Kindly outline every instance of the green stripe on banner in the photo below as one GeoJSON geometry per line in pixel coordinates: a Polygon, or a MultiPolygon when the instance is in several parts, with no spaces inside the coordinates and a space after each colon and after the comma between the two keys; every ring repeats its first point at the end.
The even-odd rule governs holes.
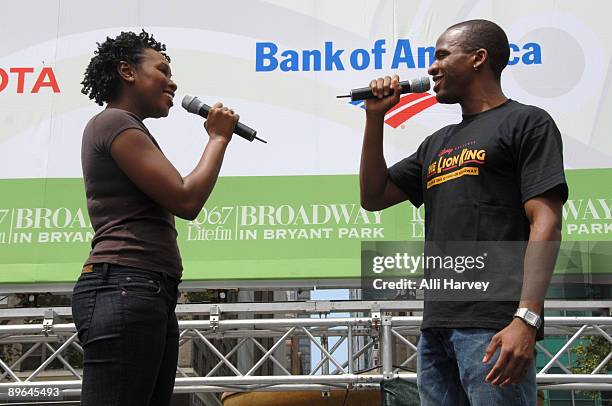
{"type": "MultiPolygon", "coordinates": [[[[356,278],[360,273],[360,241],[397,241],[422,239],[424,211],[405,203],[380,212],[371,213],[360,208],[358,178],[355,174],[320,176],[244,177],[220,177],[213,194],[196,220],[191,222],[177,219],[180,247],[184,263],[184,280],[236,280],[356,278]]],[[[0,179],[0,283],[70,282],[76,280],[89,251],[93,234],[88,219],[82,179],[0,179]]],[[[580,241],[612,241],[612,169],[567,170],[570,198],[564,209],[563,240],[580,241]]]]}

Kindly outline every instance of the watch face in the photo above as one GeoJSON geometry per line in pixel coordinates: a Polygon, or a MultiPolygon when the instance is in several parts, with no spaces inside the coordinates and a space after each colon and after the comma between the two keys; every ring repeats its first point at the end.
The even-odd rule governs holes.
{"type": "Polygon", "coordinates": [[[521,308],[516,311],[515,315],[518,317],[522,319],[528,324],[537,328],[539,327],[540,321],[540,317],[535,313],[526,308],[521,308]]]}

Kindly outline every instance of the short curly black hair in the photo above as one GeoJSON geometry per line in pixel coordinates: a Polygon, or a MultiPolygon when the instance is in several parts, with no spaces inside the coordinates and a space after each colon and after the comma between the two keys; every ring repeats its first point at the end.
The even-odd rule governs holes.
{"type": "Polygon", "coordinates": [[[140,62],[145,49],[150,48],[159,52],[170,62],[170,58],[165,52],[166,46],[154,39],[152,35],[143,30],[139,35],[133,32],[123,32],[114,39],[109,37],[102,43],[97,43],[98,48],[85,71],[81,92],[100,105],[114,100],[117,96],[120,84],[120,77],[117,71],[117,66],[121,60],[136,65],[140,62]]]}
{"type": "Polygon", "coordinates": [[[508,63],[510,54],[509,42],[506,34],[500,26],[488,20],[478,19],[461,22],[450,27],[446,31],[453,29],[464,29],[461,43],[458,45],[468,52],[473,52],[481,48],[487,49],[489,57],[489,64],[494,75],[499,81],[501,73],[508,63]]]}

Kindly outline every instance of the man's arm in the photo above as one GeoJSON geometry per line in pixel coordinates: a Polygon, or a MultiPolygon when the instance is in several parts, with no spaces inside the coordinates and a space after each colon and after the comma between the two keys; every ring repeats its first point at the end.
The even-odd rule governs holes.
{"type": "MultiPolygon", "coordinates": [[[[530,236],[525,255],[523,283],[519,307],[525,307],[542,316],[545,295],[553,272],[561,239],[562,213],[563,202],[559,188],[553,188],[543,194],[529,200],[523,205],[530,224],[530,236]]],[[[522,380],[533,362],[536,331],[534,327],[528,325],[522,320],[515,318],[508,326],[493,337],[487,349],[483,362],[488,362],[499,347],[501,348],[499,358],[487,376],[486,381],[495,385],[503,385],[518,383],[522,380]]]]}
{"type": "Polygon", "coordinates": [[[525,203],[525,211],[530,223],[530,237],[525,256],[524,274],[520,306],[527,308],[541,316],[543,312],[544,300],[552,275],[557,257],[561,239],[562,215],[563,202],[558,187],[538,197],[531,199],[525,203]]]}
{"type": "Polygon", "coordinates": [[[389,180],[388,170],[383,153],[383,134],[384,116],[387,111],[399,101],[400,92],[399,77],[395,74],[393,78],[387,77],[374,80],[369,84],[377,98],[366,100],[366,121],[360,165],[360,191],[361,205],[364,209],[372,211],[381,210],[408,199],[408,196],[389,180]]]}

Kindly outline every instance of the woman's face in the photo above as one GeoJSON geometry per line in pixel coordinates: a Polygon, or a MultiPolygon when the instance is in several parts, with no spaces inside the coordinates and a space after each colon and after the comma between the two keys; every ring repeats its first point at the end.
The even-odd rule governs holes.
{"type": "Polygon", "coordinates": [[[160,53],[150,48],[144,50],[139,62],[134,71],[133,94],[137,98],[136,103],[140,108],[143,118],[148,117],[155,118],[167,116],[172,105],[177,86],[171,79],[172,74],[170,66],[166,58],[160,53]]]}

